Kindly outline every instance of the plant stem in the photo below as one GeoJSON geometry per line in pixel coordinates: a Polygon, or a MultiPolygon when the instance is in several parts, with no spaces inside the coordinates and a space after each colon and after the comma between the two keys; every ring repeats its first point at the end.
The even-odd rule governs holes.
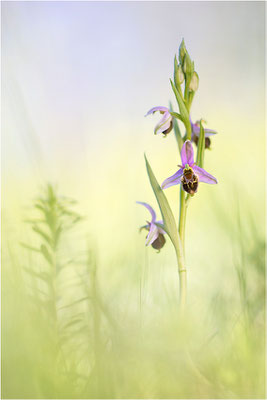
{"type": "Polygon", "coordinates": [[[185,315],[184,314],[186,303],[187,284],[187,277],[186,273],[187,273],[186,269],[180,269],[179,271],[179,275],[180,281],[179,279],[180,285],[180,306],[181,316],[185,315]]]}
{"type": "Polygon", "coordinates": [[[181,268],[179,265],[180,287],[180,303],[182,312],[183,314],[186,302],[187,281],[186,277],[185,258],[185,231],[186,215],[188,204],[188,202],[191,196],[189,195],[188,194],[186,198],[185,196],[186,194],[184,190],[180,186],[180,205],[179,228],[179,233],[182,250],[183,258],[181,268]]]}
{"type": "Polygon", "coordinates": [[[185,192],[182,188],[182,185],[180,188],[180,206],[179,225],[179,233],[183,249],[183,253],[185,254],[185,244],[184,246],[185,238],[185,230],[186,212],[185,196],[185,192]]]}
{"type": "Polygon", "coordinates": [[[186,214],[185,195],[185,191],[180,186],[180,206],[179,227],[179,234],[181,242],[182,251],[183,257],[183,264],[182,268],[179,268],[179,272],[180,292],[180,303],[181,313],[183,316],[184,312],[186,303],[186,301],[187,281],[186,270],[184,262],[185,248],[184,242],[185,226],[186,214]]]}
{"type": "Polygon", "coordinates": [[[179,294],[180,300],[180,311],[182,316],[183,316],[185,308],[186,300],[186,271],[184,259],[184,254],[181,241],[179,237],[178,242],[178,246],[175,246],[178,266],[179,277],[180,291],[180,296],[179,294]]]}

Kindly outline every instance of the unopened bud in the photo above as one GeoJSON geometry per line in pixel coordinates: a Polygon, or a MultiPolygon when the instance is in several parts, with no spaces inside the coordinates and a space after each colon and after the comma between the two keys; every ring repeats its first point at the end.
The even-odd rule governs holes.
{"type": "Polygon", "coordinates": [[[178,68],[178,76],[179,82],[181,85],[184,81],[184,76],[181,65],[179,65],[178,68]]]}
{"type": "Polygon", "coordinates": [[[179,50],[179,61],[182,66],[184,61],[185,56],[187,53],[186,47],[185,46],[184,39],[183,39],[180,45],[179,50]]]}
{"type": "Polygon", "coordinates": [[[192,67],[192,62],[189,55],[188,56],[188,52],[185,56],[184,61],[182,65],[183,69],[183,72],[186,74],[190,74],[191,70],[193,74],[192,67]]]}
{"type": "Polygon", "coordinates": [[[175,86],[178,88],[179,85],[183,83],[184,79],[184,76],[181,65],[178,65],[177,59],[175,55],[174,66],[174,78],[175,86]]]}
{"type": "Polygon", "coordinates": [[[199,83],[199,79],[198,75],[194,70],[194,72],[189,85],[189,90],[194,91],[194,92],[198,89],[199,83]]]}

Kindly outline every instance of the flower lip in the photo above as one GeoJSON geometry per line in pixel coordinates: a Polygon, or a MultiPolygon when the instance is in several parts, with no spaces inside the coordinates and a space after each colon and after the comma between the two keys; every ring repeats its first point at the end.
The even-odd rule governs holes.
{"type": "MultiPolygon", "coordinates": [[[[190,120],[192,132],[191,141],[198,145],[198,143],[200,132],[200,120],[197,120],[194,124],[190,116],[190,120]]],[[[210,149],[211,143],[210,136],[217,134],[217,131],[216,131],[212,129],[204,128],[205,142],[205,147],[206,149],[210,149]]],[[[204,120],[201,121],[205,122],[204,120]]]]}
{"type": "Polygon", "coordinates": [[[174,185],[181,184],[184,190],[193,195],[197,191],[199,182],[202,182],[210,184],[218,184],[217,179],[206,171],[195,164],[194,159],[194,152],[192,144],[188,139],[184,144],[181,151],[181,155],[182,165],[179,165],[180,168],[175,174],[168,178],[162,183],[161,188],[164,189],[174,185]]]}
{"type": "Polygon", "coordinates": [[[172,123],[173,118],[168,108],[163,106],[157,106],[149,110],[145,116],[147,116],[151,114],[153,114],[157,111],[164,115],[163,116],[155,127],[154,130],[154,134],[157,134],[162,133],[166,135],[172,130],[173,126],[173,121],[172,123]]]}
{"type": "Polygon", "coordinates": [[[149,204],[142,202],[137,201],[136,203],[142,205],[148,209],[151,215],[151,222],[147,221],[147,225],[142,226],[140,229],[146,229],[149,231],[147,236],[146,239],[146,246],[150,245],[154,248],[158,250],[160,250],[164,245],[166,240],[163,236],[166,232],[161,228],[156,225],[160,224],[164,225],[162,220],[156,221],[156,214],[152,207],[149,204]]]}

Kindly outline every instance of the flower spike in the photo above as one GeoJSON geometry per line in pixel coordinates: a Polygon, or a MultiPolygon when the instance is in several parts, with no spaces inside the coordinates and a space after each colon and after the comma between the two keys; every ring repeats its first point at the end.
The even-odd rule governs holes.
{"type": "Polygon", "coordinates": [[[161,119],[156,126],[154,130],[154,134],[157,134],[162,133],[166,136],[172,129],[173,125],[173,118],[168,108],[162,106],[158,106],[149,110],[145,116],[152,114],[153,114],[157,111],[159,111],[163,115],[161,119]]]}
{"type": "Polygon", "coordinates": [[[142,202],[137,201],[136,203],[142,205],[148,209],[151,215],[151,222],[149,222],[145,225],[140,228],[140,230],[145,229],[149,232],[146,238],[146,246],[150,245],[154,248],[158,250],[160,250],[164,245],[166,241],[164,237],[165,231],[161,228],[156,225],[158,223],[163,225],[163,221],[156,221],[156,214],[152,207],[149,204],[142,202]]]}
{"type": "Polygon", "coordinates": [[[182,189],[192,195],[197,192],[199,182],[204,182],[210,184],[218,184],[217,179],[210,174],[202,168],[195,165],[194,158],[194,152],[192,144],[188,139],[184,144],[181,151],[181,155],[182,165],[180,169],[173,175],[165,180],[161,186],[163,190],[173,185],[182,184],[182,189]]]}

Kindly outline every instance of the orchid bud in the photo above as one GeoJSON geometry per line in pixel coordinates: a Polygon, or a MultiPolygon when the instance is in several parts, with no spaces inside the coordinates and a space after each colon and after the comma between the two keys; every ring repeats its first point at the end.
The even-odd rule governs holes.
{"type": "Polygon", "coordinates": [[[141,226],[140,231],[145,228],[148,232],[148,234],[146,238],[146,246],[151,245],[155,249],[159,251],[164,245],[166,241],[165,237],[164,236],[166,233],[163,228],[163,221],[156,221],[156,214],[152,207],[148,204],[146,203],[137,201],[138,204],[142,205],[147,208],[151,215],[151,222],[147,221],[147,225],[141,226]],[[160,224],[160,226],[157,225],[160,224]]]}
{"type": "Polygon", "coordinates": [[[189,90],[193,91],[194,92],[198,89],[199,83],[199,79],[198,74],[194,70],[189,86],[189,90]]]}
{"type": "Polygon", "coordinates": [[[191,74],[193,74],[194,70],[194,63],[192,62],[188,53],[186,53],[186,55],[184,59],[184,62],[182,66],[183,68],[183,72],[188,75],[191,74]]]}
{"type": "Polygon", "coordinates": [[[179,50],[179,61],[181,65],[183,65],[184,59],[187,53],[186,47],[185,46],[184,39],[183,39],[180,45],[179,50]]]}
{"type": "Polygon", "coordinates": [[[184,76],[181,65],[178,65],[177,59],[175,54],[174,65],[174,78],[175,86],[177,87],[184,82],[184,76]]]}
{"type": "Polygon", "coordinates": [[[178,68],[178,76],[179,82],[181,85],[184,81],[184,76],[181,65],[179,65],[178,68]]]}

